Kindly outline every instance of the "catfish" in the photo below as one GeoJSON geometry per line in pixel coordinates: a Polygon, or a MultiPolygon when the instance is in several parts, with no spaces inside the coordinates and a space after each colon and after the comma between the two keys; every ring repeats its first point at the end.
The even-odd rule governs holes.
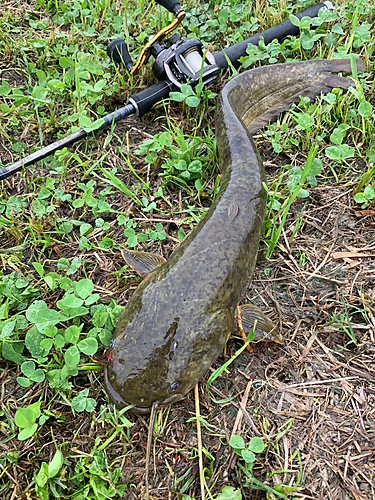
{"type": "MultiPolygon", "coordinates": [[[[331,73],[351,73],[350,59],[337,60],[316,60],[259,67],[243,73],[230,80],[222,89],[216,111],[216,134],[219,157],[219,166],[222,176],[219,193],[204,217],[175,250],[167,261],[160,255],[126,250],[121,251],[125,260],[144,278],[127,304],[116,326],[113,339],[105,355],[104,382],[109,397],[119,409],[133,404],[132,412],[145,413],[178,401],[190,391],[222,352],[228,338],[235,329],[237,308],[248,286],[255,266],[266,206],[265,171],[251,136],[302,97],[313,98],[336,87],[347,89],[351,85],[349,80],[331,73]]],[[[249,331],[256,322],[256,338],[280,341],[280,336],[272,323],[256,306],[247,304],[240,307],[242,323],[249,331]]],[[[357,72],[365,69],[364,62],[356,59],[357,72]]]]}

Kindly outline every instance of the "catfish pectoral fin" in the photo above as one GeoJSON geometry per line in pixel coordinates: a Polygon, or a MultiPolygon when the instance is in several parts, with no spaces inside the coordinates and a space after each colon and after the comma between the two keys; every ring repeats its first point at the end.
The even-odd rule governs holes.
{"type": "Polygon", "coordinates": [[[121,252],[123,258],[128,265],[133,269],[143,278],[147,277],[150,273],[154,271],[158,266],[166,262],[166,258],[165,260],[161,255],[152,253],[122,249],[121,252]]]}
{"type": "MultiPolygon", "coordinates": [[[[283,344],[283,340],[275,325],[273,323],[258,307],[252,304],[246,304],[239,307],[240,310],[242,327],[246,335],[247,336],[254,327],[254,324],[256,320],[255,335],[255,341],[270,341],[283,344]]],[[[237,317],[236,318],[236,329],[240,330],[237,317]]]]}

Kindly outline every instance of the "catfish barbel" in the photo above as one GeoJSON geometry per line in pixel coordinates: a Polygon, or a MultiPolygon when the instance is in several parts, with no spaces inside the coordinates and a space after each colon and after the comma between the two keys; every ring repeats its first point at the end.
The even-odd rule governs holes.
{"type": "MultiPolygon", "coordinates": [[[[124,260],[145,278],[129,300],[117,324],[112,342],[106,353],[105,386],[111,400],[119,408],[134,404],[133,412],[144,413],[179,400],[190,391],[222,352],[228,338],[235,328],[237,307],[247,288],[255,266],[266,205],[265,175],[263,165],[252,138],[253,134],[301,97],[312,98],[335,87],[348,88],[350,84],[347,79],[332,75],[332,71],[350,73],[351,63],[349,59],[337,60],[317,60],[260,67],[240,74],[228,82],[221,92],[216,113],[216,133],[222,179],[219,193],[205,216],[174,251],[168,260],[156,254],[123,250],[124,260]]],[[[242,323],[250,330],[257,319],[257,338],[280,338],[269,319],[254,305],[241,306],[242,323]]],[[[366,65],[360,60],[356,60],[357,71],[363,71],[366,65]]]]}

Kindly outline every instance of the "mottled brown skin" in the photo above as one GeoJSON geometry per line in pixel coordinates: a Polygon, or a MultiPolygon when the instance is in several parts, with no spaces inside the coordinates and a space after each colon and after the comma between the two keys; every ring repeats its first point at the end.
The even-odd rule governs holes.
{"type": "MultiPolygon", "coordinates": [[[[313,97],[334,87],[349,87],[346,79],[331,75],[331,71],[350,72],[350,60],[336,61],[315,60],[306,62],[268,66],[249,71],[234,78],[224,87],[217,106],[216,131],[222,177],[219,195],[202,220],[173,253],[167,262],[159,266],[141,283],[128,303],[116,327],[113,344],[108,353],[108,363],[105,369],[105,386],[112,401],[120,408],[131,404],[135,406],[133,410],[143,413],[149,412],[152,404],[167,405],[182,398],[198,381],[221,353],[229,336],[234,329],[234,317],[237,306],[250,280],[255,265],[266,204],[265,177],[263,165],[250,135],[268,122],[301,96],[313,97]]],[[[357,63],[358,71],[364,67],[357,63]]]]}

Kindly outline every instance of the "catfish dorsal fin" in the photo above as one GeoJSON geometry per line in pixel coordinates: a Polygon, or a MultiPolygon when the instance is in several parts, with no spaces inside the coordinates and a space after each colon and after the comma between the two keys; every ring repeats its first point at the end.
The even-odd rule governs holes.
{"type": "Polygon", "coordinates": [[[167,261],[161,255],[152,253],[122,249],[121,252],[123,258],[128,265],[133,269],[143,278],[147,277],[153,271],[159,266],[167,261]]]}

